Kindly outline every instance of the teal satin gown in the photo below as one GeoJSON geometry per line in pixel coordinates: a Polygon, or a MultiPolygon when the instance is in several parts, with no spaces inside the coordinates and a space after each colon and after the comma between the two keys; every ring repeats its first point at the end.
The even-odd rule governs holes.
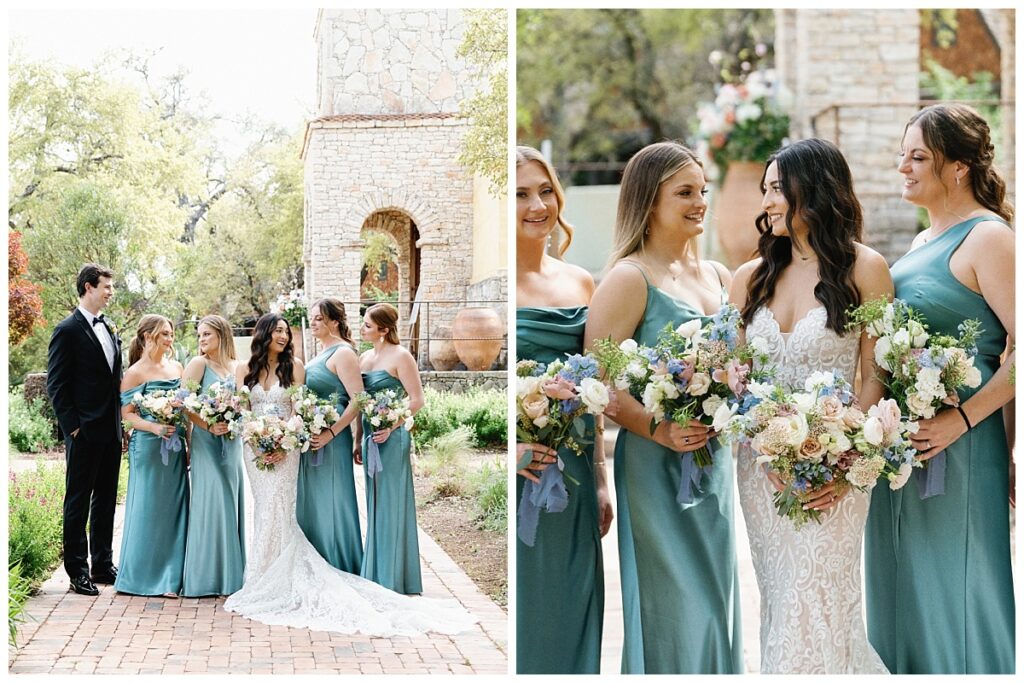
{"type": "MultiPolygon", "coordinates": [[[[359,574],[363,557],[361,533],[354,480],[353,445],[352,431],[350,426],[342,430],[320,451],[320,465],[314,466],[315,455],[312,451],[301,456],[298,479],[297,506],[298,523],[307,538],[320,554],[333,566],[347,573],[359,574]]],[[[338,376],[326,366],[328,361],[342,344],[338,344],[323,351],[306,366],[306,384],[312,392],[322,399],[327,399],[333,394],[337,394],[336,407],[340,415],[347,408],[350,398],[338,376]]]]}
{"type": "MultiPolygon", "coordinates": [[[[681,478],[681,456],[649,439],[620,428],[615,450],[614,462],[624,626],[622,674],[736,674],[743,673],[739,591],[734,528],[734,463],[730,448],[711,443],[713,462],[710,473],[705,473],[693,504],[683,507],[676,500],[681,478]]],[[[648,283],[645,313],[632,337],[641,345],[654,345],[667,322],[675,326],[703,315],[688,305],[648,283]]]]}
{"type": "MultiPolygon", "coordinates": [[[[367,519],[366,545],[360,575],[396,592],[404,594],[422,594],[422,584],[417,534],[416,509],[410,453],[411,445],[410,433],[400,425],[384,443],[378,445],[383,469],[372,477],[365,475],[366,489],[367,519]]],[[[362,375],[365,391],[372,393],[389,388],[405,392],[401,382],[385,370],[373,370],[362,375]]],[[[365,471],[370,438],[375,429],[363,418],[362,452],[365,471]]]]}
{"type": "MultiPolygon", "coordinates": [[[[865,552],[868,634],[872,644],[893,674],[1014,673],[1014,605],[1009,538],[1008,479],[1008,449],[1001,410],[994,412],[946,449],[945,493],[921,501],[914,478],[896,492],[881,484],[874,488],[866,530],[865,552]]],[[[932,334],[958,335],[957,326],[967,318],[979,319],[983,328],[975,364],[981,372],[983,385],[997,371],[1007,335],[1000,321],[983,298],[960,283],[949,270],[949,259],[975,225],[989,216],[962,222],[899,259],[892,268],[896,296],[923,313],[932,334]]],[[[961,391],[963,401],[977,389],[961,391]]]]}
{"type": "MultiPolygon", "coordinates": [[[[189,496],[184,449],[169,454],[168,464],[164,465],[160,454],[161,436],[134,429],[129,444],[129,476],[118,574],[113,588],[119,592],[138,595],[157,596],[170,593],[178,594],[182,592],[189,496]]],[[[179,388],[180,379],[148,381],[121,394],[121,405],[129,404],[135,394],[179,388]]],[[[184,443],[184,430],[179,428],[179,436],[184,443]]]]}
{"type": "MultiPolygon", "coordinates": [[[[517,651],[516,674],[599,674],[604,604],[604,582],[598,508],[593,460],[593,446],[588,446],[581,457],[566,449],[560,452],[569,496],[567,508],[559,513],[541,512],[534,547],[529,547],[516,537],[516,581],[517,651]]],[[[582,351],[587,307],[539,308],[516,308],[517,357],[547,363],[582,351]]],[[[525,479],[517,476],[516,505],[520,502],[525,479]]],[[[594,439],[593,418],[586,417],[588,439],[594,439]]]]}
{"type": "MultiPolygon", "coordinates": [[[[213,595],[230,595],[242,587],[245,562],[244,499],[242,449],[241,438],[217,437],[198,426],[193,425],[191,441],[191,495],[184,567],[183,595],[190,597],[213,595]]],[[[205,392],[212,384],[230,379],[218,377],[212,369],[205,367],[200,389],[205,392]]]]}

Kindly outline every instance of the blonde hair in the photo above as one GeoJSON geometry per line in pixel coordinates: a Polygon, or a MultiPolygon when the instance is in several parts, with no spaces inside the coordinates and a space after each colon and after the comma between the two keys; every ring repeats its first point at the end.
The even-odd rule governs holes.
{"type": "Polygon", "coordinates": [[[199,326],[206,325],[213,329],[218,337],[218,354],[222,361],[227,360],[236,360],[235,350],[233,340],[232,329],[228,321],[221,316],[213,314],[204,317],[200,320],[197,326],[197,332],[199,326]]]}
{"type": "Polygon", "coordinates": [[[157,331],[165,324],[170,326],[173,332],[173,325],[169,319],[159,314],[147,314],[140,320],[136,334],[131,343],[129,350],[129,366],[133,365],[140,360],[143,354],[145,346],[145,335],[152,335],[157,331]]]}
{"type": "MultiPolygon", "coordinates": [[[[646,146],[634,155],[626,165],[620,186],[614,234],[614,241],[608,263],[609,268],[621,259],[643,248],[649,226],[649,220],[661,185],[685,166],[695,163],[703,169],[703,164],[692,150],[674,141],[666,141],[646,146]]],[[[688,246],[696,257],[697,251],[694,238],[688,246]]]]}
{"type": "Polygon", "coordinates": [[[386,335],[384,339],[386,342],[397,345],[400,343],[397,327],[399,317],[397,309],[389,303],[378,303],[369,307],[365,312],[375,324],[380,328],[386,330],[386,335]]]}
{"type": "Polygon", "coordinates": [[[565,196],[556,171],[547,159],[535,148],[519,145],[516,149],[516,168],[532,162],[541,164],[548,176],[556,199],[557,209],[557,216],[556,223],[566,235],[566,239],[560,244],[558,256],[562,257],[571,244],[574,232],[572,225],[567,222],[563,215],[563,211],[565,203],[565,196]]]}

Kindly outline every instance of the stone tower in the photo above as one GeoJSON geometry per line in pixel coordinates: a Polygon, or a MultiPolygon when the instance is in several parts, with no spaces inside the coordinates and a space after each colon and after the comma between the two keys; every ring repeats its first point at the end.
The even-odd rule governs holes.
{"type": "MultiPolygon", "coordinates": [[[[312,298],[331,294],[347,302],[349,320],[357,320],[364,231],[384,232],[394,238],[398,253],[400,315],[401,337],[420,340],[439,324],[448,324],[467,297],[474,298],[471,285],[490,276],[504,278],[504,264],[480,276],[480,253],[473,254],[482,230],[504,230],[504,225],[473,228],[480,223],[481,184],[457,160],[469,122],[459,115],[459,104],[479,85],[456,52],[463,38],[464,21],[459,10],[325,9],[319,12],[316,25],[318,117],[308,123],[303,148],[305,167],[305,208],[304,259],[306,288],[312,298]],[[411,314],[416,313],[417,327],[408,326],[411,314]],[[415,301],[432,303],[414,306],[415,301]]],[[[426,344],[417,345],[422,363],[426,344]]]]}

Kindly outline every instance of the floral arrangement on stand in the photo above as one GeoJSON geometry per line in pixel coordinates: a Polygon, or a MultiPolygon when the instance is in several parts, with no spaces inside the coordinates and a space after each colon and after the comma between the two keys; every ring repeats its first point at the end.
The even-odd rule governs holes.
{"type": "Polygon", "coordinates": [[[293,288],[289,292],[280,294],[271,305],[271,312],[277,313],[283,317],[289,326],[302,328],[304,320],[308,320],[308,304],[307,306],[304,290],[300,288],[293,288]]]}

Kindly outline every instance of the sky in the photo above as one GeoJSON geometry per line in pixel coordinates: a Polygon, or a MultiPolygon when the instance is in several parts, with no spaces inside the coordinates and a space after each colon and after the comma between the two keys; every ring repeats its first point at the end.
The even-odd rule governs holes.
{"type": "Polygon", "coordinates": [[[194,92],[204,91],[211,111],[229,119],[216,130],[230,151],[240,151],[246,144],[236,126],[230,124],[247,112],[264,121],[276,123],[294,131],[313,115],[316,95],[316,52],[313,37],[317,9],[301,8],[292,10],[110,9],[75,9],[11,10],[8,14],[10,43],[17,43],[30,57],[49,59],[80,67],[92,66],[103,53],[123,47],[145,55],[161,49],[150,63],[155,76],[167,75],[183,67],[190,72],[185,84],[194,92]]]}

